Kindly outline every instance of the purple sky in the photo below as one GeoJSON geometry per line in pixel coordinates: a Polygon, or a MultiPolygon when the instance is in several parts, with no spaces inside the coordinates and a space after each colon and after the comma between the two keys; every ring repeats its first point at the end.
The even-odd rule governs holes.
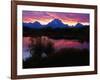
{"type": "Polygon", "coordinates": [[[56,18],[61,20],[63,23],[71,25],[74,25],[79,22],[83,24],[89,24],[89,14],[83,13],[74,13],[60,12],[51,12],[37,11],[23,11],[23,15],[22,13],[23,18],[23,22],[28,22],[26,23],[31,22],[39,21],[41,24],[46,24],[56,18]]]}

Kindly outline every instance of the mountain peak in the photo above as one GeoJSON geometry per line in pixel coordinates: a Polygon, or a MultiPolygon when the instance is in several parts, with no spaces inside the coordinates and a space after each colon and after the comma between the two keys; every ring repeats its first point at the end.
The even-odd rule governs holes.
{"type": "Polygon", "coordinates": [[[53,21],[60,21],[61,23],[61,20],[56,18],[57,19],[53,19],[53,21]]]}
{"type": "Polygon", "coordinates": [[[62,21],[58,19],[55,19],[53,20],[46,25],[53,28],[63,28],[67,26],[62,22],[62,21]]]}
{"type": "Polygon", "coordinates": [[[37,21],[33,22],[35,23],[23,23],[23,27],[24,26],[31,28],[41,28],[42,25],[37,21]]]}
{"type": "Polygon", "coordinates": [[[77,28],[82,28],[84,26],[82,25],[84,24],[78,23],[74,26],[77,28]]]}
{"type": "Polygon", "coordinates": [[[37,21],[36,21],[32,24],[41,24],[37,21]]]}
{"type": "Polygon", "coordinates": [[[55,19],[50,22],[53,22],[55,24],[59,24],[60,23],[61,25],[62,21],[58,19],[55,19]]]}

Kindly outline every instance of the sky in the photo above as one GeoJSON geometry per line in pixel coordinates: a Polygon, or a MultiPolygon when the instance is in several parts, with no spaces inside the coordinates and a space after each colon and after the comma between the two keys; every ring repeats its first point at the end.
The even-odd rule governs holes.
{"type": "Polygon", "coordinates": [[[64,24],[73,25],[77,24],[78,23],[82,23],[84,25],[89,25],[89,16],[90,18],[89,14],[83,13],[74,13],[60,12],[53,12],[39,11],[24,11],[23,10],[22,15],[23,22],[28,23],[34,23],[36,21],[40,22],[41,24],[45,25],[52,21],[53,19],[57,19],[61,20],[64,24]]]}

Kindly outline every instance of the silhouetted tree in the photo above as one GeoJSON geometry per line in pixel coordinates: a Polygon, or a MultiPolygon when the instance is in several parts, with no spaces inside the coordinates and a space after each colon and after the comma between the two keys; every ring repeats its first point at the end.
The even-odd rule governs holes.
{"type": "MultiPolygon", "coordinates": [[[[36,40],[36,44],[34,45],[33,43],[35,42],[33,40],[31,41],[32,43],[30,47],[30,54],[31,52],[33,62],[39,63],[42,59],[41,55],[44,53],[48,56],[53,52],[54,52],[53,43],[49,41],[49,38],[46,45],[44,45],[41,41],[41,37],[37,37],[36,40]]],[[[45,42],[45,41],[46,40],[42,41],[45,42]]]]}

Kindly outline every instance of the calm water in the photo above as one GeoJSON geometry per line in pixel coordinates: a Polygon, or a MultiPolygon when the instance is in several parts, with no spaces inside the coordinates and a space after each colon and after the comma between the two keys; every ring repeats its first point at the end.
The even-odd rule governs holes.
{"type": "MultiPolygon", "coordinates": [[[[89,49],[89,43],[84,41],[85,42],[80,42],[77,40],[68,40],[62,39],[58,40],[50,39],[47,37],[42,37],[44,38],[40,38],[42,39],[42,43],[44,44],[48,43],[48,41],[52,42],[53,43],[53,47],[55,51],[59,51],[61,49],[66,48],[70,48],[83,49],[89,49]]],[[[30,50],[29,52],[29,47],[31,44],[31,39],[33,39],[33,38],[29,37],[24,37],[23,40],[23,60],[25,60],[30,57],[31,57],[30,50]]],[[[35,44],[35,40],[37,39],[34,38],[34,42],[35,44]]],[[[44,53],[42,56],[46,56],[44,53]]]]}

